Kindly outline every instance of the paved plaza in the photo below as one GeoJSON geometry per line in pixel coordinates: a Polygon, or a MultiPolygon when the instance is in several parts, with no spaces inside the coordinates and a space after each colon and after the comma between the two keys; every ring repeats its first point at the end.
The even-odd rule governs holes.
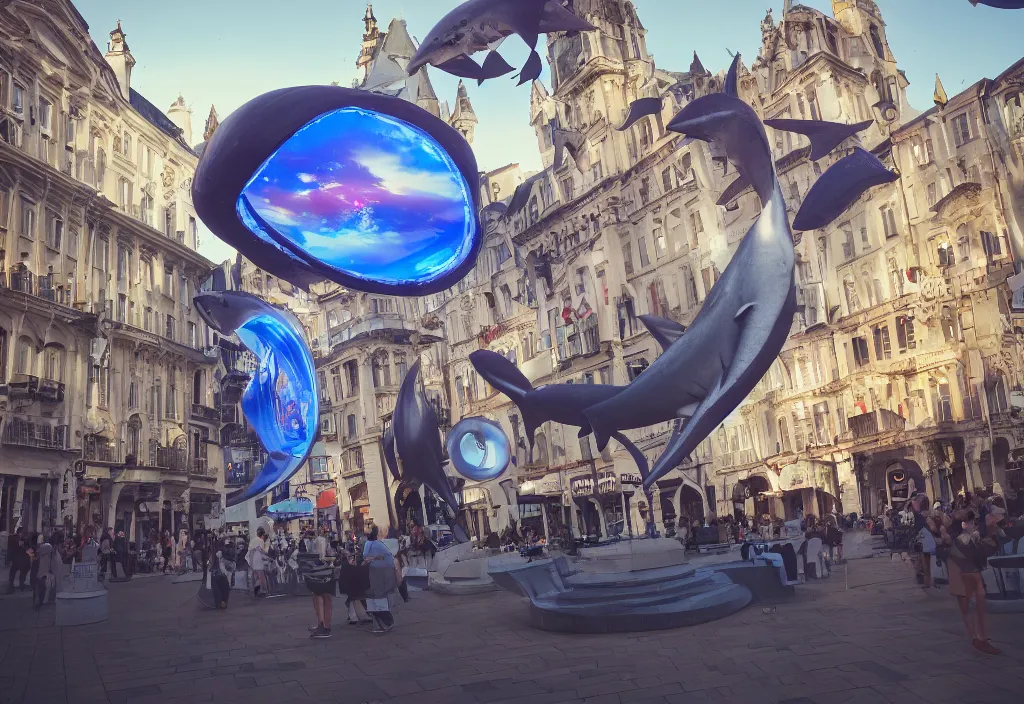
{"type": "Polygon", "coordinates": [[[577,701],[598,703],[727,701],[850,704],[857,702],[1021,702],[1024,694],[1024,615],[990,616],[993,640],[1006,654],[996,657],[979,655],[967,644],[953,598],[940,588],[924,595],[906,564],[878,557],[851,561],[828,580],[799,587],[797,599],[774,608],[754,605],[731,617],[698,627],[653,633],[576,636],[541,632],[529,626],[527,603],[503,591],[458,598],[415,592],[413,601],[396,609],[396,629],[384,637],[344,624],[342,608],[336,609],[333,639],[310,641],[305,628],[313,620],[309,599],[289,598],[257,603],[237,592],[227,612],[200,611],[195,598],[196,584],[170,584],[170,578],[147,577],[111,586],[111,618],[100,625],[56,629],[53,605],[36,614],[26,594],[0,598],[0,702],[68,702],[77,704],[172,701],[269,703],[298,702],[405,702],[418,704],[522,701],[537,704],[577,701]]]}

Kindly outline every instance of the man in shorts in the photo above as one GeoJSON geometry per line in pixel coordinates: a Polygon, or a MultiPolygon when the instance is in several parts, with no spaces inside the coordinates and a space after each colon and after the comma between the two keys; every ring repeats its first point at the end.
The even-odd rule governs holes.
{"type": "Polygon", "coordinates": [[[314,611],[318,622],[310,628],[310,637],[316,639],[330,638],[333,612],[333,596],[337,588],[337,581],[334,570],[333,560],[328,560],[329,543],[326,525],[320,527],[320,534],[313,543],[318,557],[317,565],[306,576],[306,584],[312,594],[314,611]]]}

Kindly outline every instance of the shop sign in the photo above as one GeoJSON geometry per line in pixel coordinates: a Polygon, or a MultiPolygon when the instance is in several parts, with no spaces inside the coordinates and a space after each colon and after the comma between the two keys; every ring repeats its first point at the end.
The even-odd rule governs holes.
{"type": "Polygon", "coordinates": [[[620,482],[623,486],[627,485],[636,486],[641,486],[643,482],[642,478],[639,474],[621,473],[620,476],[620,482]]]}
{"type": "Polygon", "coordinates": [[[600,473],[599,477],[598,488],[600,494],[604,495],[620,493],[618,477],[615,472],[608,471],[600,473]]]}
{"type": "Polygon", "coordinates": [[[592,496],[594,492],[593,477],[588,475],[571,478],[570,485],[571,494],[573,498],[592,496]]]}
{"type": "Polygon", "coordinates": [[[780,490],[785,491],[811,487],[811,480],[808,475],[808,471],[804,466],[796,464],[792,464],[784,467],[780,474],[779,480],[780,490]]]}

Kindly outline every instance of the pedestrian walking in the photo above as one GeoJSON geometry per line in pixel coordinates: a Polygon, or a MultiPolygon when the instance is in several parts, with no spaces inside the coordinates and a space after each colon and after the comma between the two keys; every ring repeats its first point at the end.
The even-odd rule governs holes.
{"type": "Polygon", "coordinates": [[[45,604],[51,587],[55,587],[56,577],[59,573],[61,561],[59,553],[55,550],[51,542],[46,540],[40,534],[35,552],[36,578],[33,596],[33,607],[38,610],[45,604]]]}
{"type": "Polygon", "coordinates": [[[378,530],[375,525],[371,530],[363,550],[363,558],[369,565],[370,588],[367,594],[367,609],[375,623],[372,633],[384,633],[390,631],[395,623],[391,613],[389,597],[398,589],[396,577],[394,556],[385,544],[378,539],[378,530]]]}
{"type": "Polygon", "coordinates": [[[26,581],[30,568],[30,559],[27,549],[26,538],[24,529],[20,527],[8,538],[7,559],[10,566],[7,594],[15,593],[15,582],[16,576],[20,576],[20,590],[24,591],[26,587],[26,581]]]}
{"type": "Polygon", "coordinates": [[[321,526],[319,536],[314,540],[310,541],[317,556],[317,562],[315,566],[306,576],[306,585],[312,594],[314,611],[317,619],[316,625],[310,627],[310,637],[315,639],[330,638],[333,613],[333,596],[337,589],[337,581],[333,559],[329,559],[328,553],[329,549],[326,526],[321,526]]]}
{"type": "Polygon", "coordinates": [[[266,530],[260,526],[257,530],[256,538],[248,550],[248,561],[253,573],[254,583],[254,596],[258,598],[267,597],[268,587],[266,571],[268,560],[266,530]]]}
{"type": "Polygon", "coordinates": [[[987,629],[985,588],[980,574],[987,564],[987,557],[996,551],[997,543],[993,533],[982,536],[978,523],[978,515],[973,508],[955,512],[949,530],[942,535],[942,541],[949,545],[949,557],[947,565],[949,574],[949,593],[957,598],[963,623],[974,648],[986,654],[997,655],[1002,652],[990,644],[987,629]],[[970,613],[970,602],[973,598],[975,602],[974,613],[970,613]]]}
{"type": "Polygon", "coordinates": [[[366,593],[369,588],[369,563],[363,563],[356,553],[346,551],[338,556],[338,596],[345,596],[348,615],[348,625],[371,623],[371,619],[367,613],[366,593]]]}

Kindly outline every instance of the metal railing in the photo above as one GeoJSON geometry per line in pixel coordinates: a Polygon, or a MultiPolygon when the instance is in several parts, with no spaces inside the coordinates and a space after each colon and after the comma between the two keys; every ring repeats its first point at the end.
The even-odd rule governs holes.
{"type": "Polygon", "coordinates": [[[113,443],[105,443],[87,442],[84,453],[84,459],[91,461],[120,464],[122,461],[119,451],[113,443]]]}
{"type": "Polygon", "coordinates": [[[3,429],[2,438],[2,444],[43,449],[62,450],[67,449],[68,433],[68,425],[54,425],[13,417],[8,420],[3,429]]]}
{"type": "Polygon", "coordinates": [[[191,415],[193,419],[215,423],[219,423],[221,419],[221,415],[216,409],[199,404],[193,403],[191,406],[191,415]]]}
{"type": "Polygon", "coordinates": [[[0,287],[34,296],[66,307],[73,307],[74,301],[71,289],[62,283],[64,282],[54,274],[49,274],[37,277],[31,271],[13,270],[9,272],[0,271],[0,287]]]}
{"type": "Polygon", "coordinates": [[[208,458],[193,458],[189,468],[189,474],[198,476],[211,477],[215,475],[215,468],[210,468],[208,458]]]}
{"type": "Polygon", "coordinates": [[[158,446],[152,449],[150,459],[150,466],[177,471],[184,472],[188,470],[189,466],[187,450],[176,448],[158,446]]]}
{"type": "Polygon", "coordinates": [[[848,418],[849,429],[854,439],[861,439],[892,431],[903,431],[906,426],[906,419],[899,415],[886,409],[880,409],[875,411],[862,414],[848,418]]]}

